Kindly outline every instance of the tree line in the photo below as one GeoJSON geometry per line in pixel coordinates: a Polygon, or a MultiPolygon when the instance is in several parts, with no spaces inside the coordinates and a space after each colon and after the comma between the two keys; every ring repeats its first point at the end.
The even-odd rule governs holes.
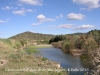
{"type": "Polygon", "coordinates": [[[52,37],[49,41],[49,44],[51,44],[55,47],[57,48],[61,48],[63,52],[64,51],[66,53],[71,53],[72,50],[81,50],[85,53],[81,55],[82,60],[86,62],[85,65],[90,68],[92,68],[93,63],[92,65],[90,62],[92,61],[92,57],[93,57],[91,53],[94,52],[95,52],[96,49],[100,47],[100,30],[95,30],[97,29],[93,30],[92,30],[85,34],[72,34],[62,35],[58,35],[53,38],[52,37]]]}

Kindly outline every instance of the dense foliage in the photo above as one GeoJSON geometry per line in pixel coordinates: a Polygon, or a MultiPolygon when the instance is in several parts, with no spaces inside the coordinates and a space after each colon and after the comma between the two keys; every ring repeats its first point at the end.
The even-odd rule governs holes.
{"type": "Polygon", "coordinates": [[[81,56],[82,61],[84,61],[84,63],[87,67],[92,68],[92,65],[94,64],[91,63],[93,59],[92,59],[94,56],[93,57],[91,53],[96,51],[96,49],[100,47],[100,30],[92,30],[87,33],[85,34],[74,34],[60,35],[55,37],[51,39],[50,39],[49,43],[51,43],[54,47],[59,48],[61,48],[63,52],[64,51],[65,53],[69,53],[73,54],[71,53],[73,50],[80,51],[78,50],[82,51],[81,56]],[[61,38],[62,37],[64,38],[61,38]]]}
{"type": "Polygon", "coordinates": [[[98,30],[94,30],[90,31],[86,34],[72,34],[62,35],[58,35],[53,38],[50,39],[49,42],[50,43],[54,44],[52,45],[59,48],[59,45],[61,49],[62,48],[64,50],[80,49],[80,50],[85,49],[85,50],[88,49],[95,49],[100,46],[100,31],[98,30]]]}

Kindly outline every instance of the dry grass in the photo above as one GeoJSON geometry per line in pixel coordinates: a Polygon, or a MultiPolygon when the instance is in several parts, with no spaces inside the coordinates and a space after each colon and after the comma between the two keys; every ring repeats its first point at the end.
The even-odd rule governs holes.
{"type": "MultiPolygon", "coordinates": [[[[42,56],[37,57],[32,54],[26,54],[24,50],[20,50],[16,51],[13,49],[6,49],[4,50],[0,50],[0,60],[4,60],[7,62],[5,64],[0,66],[0,75],[66,75],[66,73],[64,72],[60,72],[46,71],[48,70],[44,71],[36,71],[38,72],[33,71],[34,69],[37,70],[40,68],[41,70],[46,69],[50,69],[48,68],[52,69],[57,68],[56,64],[58,63],[45,59],[47,58],[43,58],[42,56]],[[30,69],[27,71],[21,71],[22,70],[27,70],[25,69],[30,69]],[[8,71],[10,70],[14,70],[16,71],[8,71]],[[20,68],[20,71],[17,71],[16,70],[19,70],[20,68]]],[[[1,65],[2,63],[3,62],[0,63],[1,65]]]]}

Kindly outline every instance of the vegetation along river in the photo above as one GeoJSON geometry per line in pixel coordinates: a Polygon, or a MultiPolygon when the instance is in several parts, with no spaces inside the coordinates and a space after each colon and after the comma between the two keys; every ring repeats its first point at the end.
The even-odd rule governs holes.
{"type": "Polygon", "coordinates": [[[67,70],[66,71],[68,71],[68,68],[70,70],[69,73],[70,73],[69,75],[84,75],[85,72],[87,72],[85,70],[87,70],[87,68],[84,68],[84,66],[82,65],[82,62],[81,62],[79,57],[71,56],[71,55],[63,53],[60,49],[54,48],[53,47],[49,47],[49,48],[39,48],[38,50],[39,50],[40,52],[39,52],[39,55],[42,55],[44,57],[48,58],[49,60],[52,60],[56,62],[60,63],[61,67],[62,67],[67,70]],[[82,69],[84,69],[84,71],[81,71],[82,69]],[[80,70],[80,71],[75,71],[75,70],[80,70]],[[77,68],[75,69],[75,68],[77,68]],[[73,69],[73,70],[72,69],[73,69]],[[72,70],[72,71],[71,71],[72,70]]]}

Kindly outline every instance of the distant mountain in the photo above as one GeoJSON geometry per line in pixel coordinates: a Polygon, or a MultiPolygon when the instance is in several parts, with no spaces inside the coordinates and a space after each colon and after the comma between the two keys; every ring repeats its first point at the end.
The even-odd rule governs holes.
{"type": "Polygon", "coordinates": [[[27,31],[28,32],[24,32],[16,35],[8,38],[9,39],[22,40],[32,41],[32,40],[36,41],[39,40],[37,41],[44,40],[49,40],[54,37],[56,36],[49,34],[47,34],[35,33],[27,31]]]}
{"type": "Polygon", "coordinates": [[[86,35],[88,33],[84,33],[78,32],[77,33],[65,34],[68,35],[86,35]]]}
{"type": "Polygon", "coordinates": [[[80,35],[84,34],[84,35],[88,33],[82,33],[78,32],[80,33],[73,33],[76,35],[80,35]]]}

